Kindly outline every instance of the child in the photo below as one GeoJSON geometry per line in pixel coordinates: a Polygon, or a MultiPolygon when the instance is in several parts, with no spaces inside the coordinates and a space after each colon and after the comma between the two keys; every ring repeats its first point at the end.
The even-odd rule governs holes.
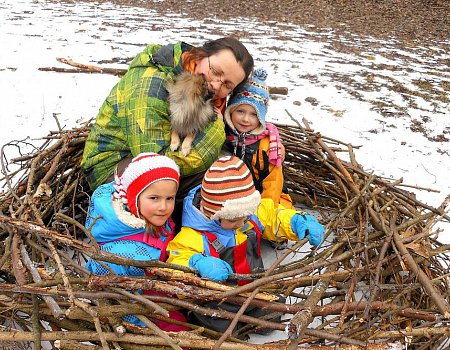
{"type": "Polygon", "coordinates": [[[294,209],[291,199],[284,188],[284,181],[282,167],[283,155],[284,151],[277,128],[272,124],[265,121],[269,98],[269,92],[265,83],[267,72],[260,68],[255,71],[247,83],[233,93],[228,102],[224,117],[226,128],[226,141],[222,149],[224,153],[233,154],[241,158],[251,171],[256,189],[261,193],[262,198],[271,198],[276,204],[280,203],[286,208],[294,209]]]}
{"type": "MultiPolygon", "coordinates": [[[[171,218],[175,203],[175,197],[179,183],[179,169],[176,163],[170,158],[153,153],[141,153],[132,160],[121,176],[117,177],[115,181],[102,185],[95,190],[92,196],[86,223],[87,228],[91,226],[91,232],[101,249],[120,256],[141,261],[158,260],[165,261],[167,245],[174,236],[173,225],[171,218]]],[[[103,262],[118,275],[127,276],[145,276],[144,270],[133,266],[128,267],[107,262],[103,262]]],[[[95,274],[102,276],[111,272],[95,260],[91,259],[86,263],[86,268],[95,274]]],[[[161,321],[158,321],[158,326],[165,330],[175,331],[188,329],[161,321]]],[[[123,319],[138,325],[145,326],[136,316],[126,315],[123,319]]],[[[170,311],[171,317],[185,322],[185,317],[178,311],[170,311]]]]}
{"type": "MultiPolygon", "coordinates": [[[[168,245],[168,262],[196,268],[201,277],[221,282],[225,281],[231,273],[245,274],[262,272],[264,268],[260,250],[261,238],[273,241],[289,240],[298,240],[307,237],[312,245],[316,246],[321,243],[325,228],[309,215],[292,209],[285,209],[280,205],[276,206],[272,199],[262,198],[260,194],[255,188],[250,171],[240,159],[234,156],[223,156],[213,163],[204,176],[202,184],[193,189],[184,200],[182,229],[168,245]]],[[[225,331],[231,321],[218,318],[212,318],[192,312],[190,314],[191,322],[221,332],[225,331]]],[[[217,307],[236,312],[240,307],[227,303],[210,303],[209,307],[217,307]]],[[[260,309],[249,307],[244,314],[258,317],[265,313],[260,309]]],[[[240,280],[240,284],[247,283],[240,280]]]]}

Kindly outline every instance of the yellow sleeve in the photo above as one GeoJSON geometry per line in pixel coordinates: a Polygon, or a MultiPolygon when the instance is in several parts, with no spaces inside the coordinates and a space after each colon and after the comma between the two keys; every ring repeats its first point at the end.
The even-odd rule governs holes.
{"type": "MultiPolygon", "coordinates": [[[[292,200],[288,194],[283,193],[284,179],[283,170],[282,166],[277,167],[269,162],[269,172],[267,176],[263,179],[262,184],[262,189],[261,198],[268,198],[273,200],[275,204],[281,203],[285,208],[295,209],[293,205],[292,200]]],[[[264,137],[260,142],[259,146],[260,150],[254,155],[253,160],[253,167],[256,168],[255,165],[257,161],[256,157],[259,157],[259,164],[264,164],[263,157],[260,152],[264,152],[268,154],[269,144],[269,137],[264,137]]],[[[284,153],[284,145],[283,148],[284,153]]]]}
{"type": "Polygon", "coordinates": [[[256,214],[264,228],[263,235],[264,238],[272,241],[282,241],[286,239],[298,241],[298,237],[292,230],[290,222],[292,217],[299,212],[293,209],[288,209],[279,204],[274,203],[272,199],[263,198],[257,210],[256,214]]]}
{"type": "Polygon", "coordinates": [[[202,234],[190,228],[182,227],[180,231],[168,245],[167,247],[168,257],[167,262],[181,265],[185,266],[189,266],[189,261],[192,256],[197,253],[203,253],[204,249],[203,244],[203,239],[202,234]]]}

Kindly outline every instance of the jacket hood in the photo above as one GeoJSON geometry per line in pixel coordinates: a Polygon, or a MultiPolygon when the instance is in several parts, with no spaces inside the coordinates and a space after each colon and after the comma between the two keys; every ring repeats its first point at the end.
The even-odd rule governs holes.
{"type": "MultiPolygon", "coordinates": [[[[142,221],[142,227],[136,227],[137,225],[130,226],[119,219],[115,210],[111,203],[113,199],[112,195],[115,191],[114,182],[110,182],[97,188],[92,196],[91,203],[85,225],[87,229],[97,217],[98,218],[91,229],[91,233],[98,243],[112,241],[127,236],[143,232],[145,231],[145,222],[137,218],[134,219],[142,221]]],[[[125,214],[133,215],[130,213],[125,213],[125,209],[122,209],[125,214]]]]}
{"type": "Polygon", "coordinates": [[[235,230],[226,230],[221,227],[219,221],[215,220],[211,220],[194,205],[194,198],[197,192],[199,192],[201,188],[201,185],[196,186],[198,187],[193,188],[185,198],[183,203],[182,226],[184,227],[188,227],[197,231],[206,231],[211,233],[215,235],[226,247],[230,247],[235,245],[235,230]]]}
{"type": "Polygon", "coordinates": [[[174,44],[163,45],[153,44],[146,47],[143,52],[136,56],[131,63],[129,69],[135,68],[156,66],[161,71],[167,73],[172,73],[176,75],[180,74],[182,71],[182,61],[181,57],[183,52],[191,50],[193,46],[182,42],[174,44]]]}

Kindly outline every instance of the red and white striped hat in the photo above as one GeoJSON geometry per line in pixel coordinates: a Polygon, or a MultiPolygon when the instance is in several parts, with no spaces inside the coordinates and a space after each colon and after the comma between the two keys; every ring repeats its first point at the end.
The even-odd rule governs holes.
{"type": "Polygon", "coordinates": [[[243,161],[234,156],[224,156],[215,161],[206,172],[203,179],[201,191],[201,209],[211,220],[226,219],[235,219],[251,215],[255,213],[260,203],[261,199],[260,193],[256,190],[253,181],[252,175],[250,171],[243,161]]]}
{"type": "Polygon", "coordinates": [[[124,203],[127,204],[130,210],[135,216],[139,217],[138,206],[138,199],[140,194],[149,186],[157,181],[166,180],[171,180],[175,181],[178,188],[179,182],[179,167],[171,158],[154,153],[142,153],[132,159],[131,163],[127,166],[122,175],[116,178],[116,188],[124,203]]]}

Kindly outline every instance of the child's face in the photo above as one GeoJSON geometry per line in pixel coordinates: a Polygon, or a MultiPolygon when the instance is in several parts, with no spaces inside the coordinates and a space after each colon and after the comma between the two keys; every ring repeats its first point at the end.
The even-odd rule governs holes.
{"type": "Polygon", "coordinates": [[[255,129],[260,125],[260,120],[259,122],[258,116],[254,107],[248,104],[242,104],[237,106],[231,114],[231,120],[234,126],[239,133],[249,132],[255,129]]]}
{"type": "Polygon", "coordinates": [[[146,219],[148,223],[154,226],[163,226],[172,214],[175,204],[175,197],[177,190],[177,186],[174,180],[161,180],[150,185],[139,195],[138,204],[139,212],[141,217],[146,219]]]}
{"type": "Polygon", "coordinates": [[[243,216],[245,217],[242,217],[234,219],[220,219],[220,224],[223,229],[228,230],[235,230],[243,226],[246,222],[248,218],[248,216],[243,216]]]}

